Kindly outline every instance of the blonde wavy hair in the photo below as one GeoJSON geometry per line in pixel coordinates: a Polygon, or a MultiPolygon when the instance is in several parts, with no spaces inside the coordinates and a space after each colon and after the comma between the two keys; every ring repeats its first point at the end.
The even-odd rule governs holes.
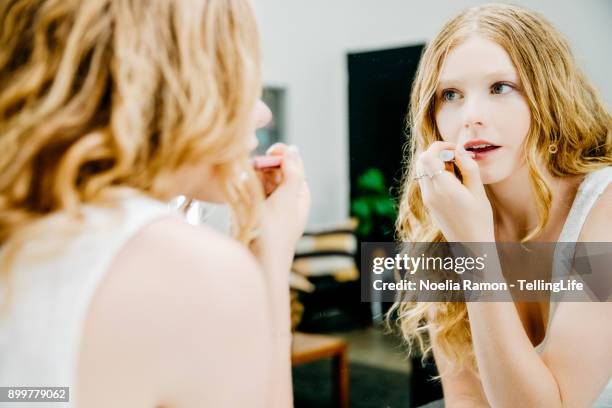
{"type": "MultiPolygon", "coordinates": [[[[492,40],[504,48],[509,55],[523,84],[525,97],[531,111],[531,124],[524,146],[525,159],[529,169],[530,183],[536,197],[539,214],[539,224],[522,238],[521,242],[526,242],[539,235],[550,217],[552,193],[536,163],[545,163],[548,171],[556,176],[581,175],[612,164],[612,118],[597,92],[581,72],[567,42],[557,30],[539,14],[516,6],[503,4],[490,4],[467,9],[450,20],[427,46],[422,56],[413,86],[410,105],[409,122],[411,136],[400,196],[399,213],[396,225],[398,239],[405,242],[445,242],[445,237],[435,226],[423,203],[418,184],[412,179],[416,175],[415,164],[410,158],[415,158],[433,142],[442,139],[435,120],[436,103],[435,92],[444,60],[450,50],[470,36],[479,35],[492,40]],[[552,144],[557,146],[557,152],[551,155],[547,148],[552,144]]],[[[404,336],[410,346],[417,341],[423,360],[432,352],[428,331],[434,329],[440,351],[450,363],[450,370],[469,369],[477,374],[466,304],[459,302],[400,302],[394,304],[387,317],[395,315],[404,336]]]]}
{"type": "Polygon", "coordinates": [[[263,194],[247,158],[247,138],[253,127],[252,112],[260,92],[260,53],[256,23],[250,2],[246,0],[8,0],[0,3],[0,244],[3,250],[0,272],[9,284],[11,259],[28,238],[50,228],[48,215],[62,213],[78,224],[83,203],[106,202],[126,195],[141,194],[164,200],[171,197],[167,177],[183,166],[206,162],[214,166],[233,210],[236,236],[247,245],[253,240],[263,194]],[[245,182],[244,171],[251,175],[245,182]]]}

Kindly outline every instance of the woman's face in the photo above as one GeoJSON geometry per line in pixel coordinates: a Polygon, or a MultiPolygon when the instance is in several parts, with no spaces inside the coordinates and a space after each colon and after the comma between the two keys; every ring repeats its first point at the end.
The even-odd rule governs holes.
{"type": "Polygon", "coordinates": [[[522,93],[522,85],[508,54],[501,46],[494,42],[479,36],[473,36],[451,49],[443,65],[436,94],[436,123],[443,140],[454,143],[476,153],[475,159],[479,166],[483,184],[494,184],[506,178],[518,170],[525,162],[522,147],[530,126],[531,115],[527,102],[522,93]]]}

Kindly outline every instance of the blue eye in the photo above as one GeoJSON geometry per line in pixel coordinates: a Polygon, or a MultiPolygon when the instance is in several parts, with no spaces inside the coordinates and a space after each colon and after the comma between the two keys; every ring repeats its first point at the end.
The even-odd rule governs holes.
{"type": "Polygon", "coordinates": [[[443,90],[441,94],[443,100],[446,101],[451,101],[455,100],[459,98],[459,93],[455,91],[451,90],[443,90]]]}
{"type": "Polygon", "coordinates": [[[491,88],[492,93],[495,94],[504,94],[510,92],[513,88],[512,86],[506,83],[495,83],[491,88]]]}

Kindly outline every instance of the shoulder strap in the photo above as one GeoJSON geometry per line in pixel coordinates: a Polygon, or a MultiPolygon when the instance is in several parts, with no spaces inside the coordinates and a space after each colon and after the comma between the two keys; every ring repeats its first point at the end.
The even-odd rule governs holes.
{"type": "Polygon", "coordinates": [[[609,184],[612,183],[612,165],[588,174],[581,184],[575,198],[567,218],[559,238],[559,242],[576,242],[582,229],[584,223],[590,211],[597,199],[604,191],[609,184]]]}

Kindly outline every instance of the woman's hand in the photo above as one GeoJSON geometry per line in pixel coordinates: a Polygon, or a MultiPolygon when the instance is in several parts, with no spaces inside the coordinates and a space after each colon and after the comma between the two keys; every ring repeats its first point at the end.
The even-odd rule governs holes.
{"type": "Polygon", "coordinates": [[[267,150],[266,155],[278,156],[282,158],[280,169],[269,172],[263,176],[263,183],[266,196],[260,236],[263,241],[281,241],[294,246],[304,231],[310,207],[310,192],[306,182],[303,164],[297,148],[280,143],[276,143],[267,150]]]}
{"type": "Polygon", "coordinates": [[[470,153],[452,143],[444,142],[434,142],[427,150],[419,155],[416,164],[416,171],[419,178],[419,184],[423,201],[434,221],[449,242],[495,242],[492,209],[481,180],[478,165],[472,158],[470,153]],[[452,150],[455,154],[455,162],[463,178],[463,184],[452,172],[445,169],[445,163],[440,159],[439,155],[442,150],[452,150]]]}
{"type": "Polygon", "coordinates": [[[267,154],[281,156],[280,180],[268,177],[264,182],[264,187],[268,196],[265,200],[259,234],[252,247],[253,252],[264,271],[273,317],[274,332],[281,338],[290,338],[290,318],[289,275],[297,241],[303,233],[306,223],[310,206],[310,192],[304,176],[304,169],[301,158],[296,148],[287,146],[283,144],[275,144],[268,149],[267,154]],[[270,183],[274,185],[265,185],[270,183]]]}
{"type": "Polygon", "coordinates": [[[291,322],[289,276],[297,241],[303,233],[306,223],[310,206],[310,192],[304,176],[304,167],[297,148],[278,143],[268,148],[267,155],[281,156],[280,178],[275,177],[279,170],[270,171],[260,176],[266,196],[260,227],[260,232],[252,247],[254,253],[264,271],[272,323],[273,346],[274,354],[271,361],[272,381],[274,385],[271,406],[278,407],[293,406],[291,388],[291,322]]]}

